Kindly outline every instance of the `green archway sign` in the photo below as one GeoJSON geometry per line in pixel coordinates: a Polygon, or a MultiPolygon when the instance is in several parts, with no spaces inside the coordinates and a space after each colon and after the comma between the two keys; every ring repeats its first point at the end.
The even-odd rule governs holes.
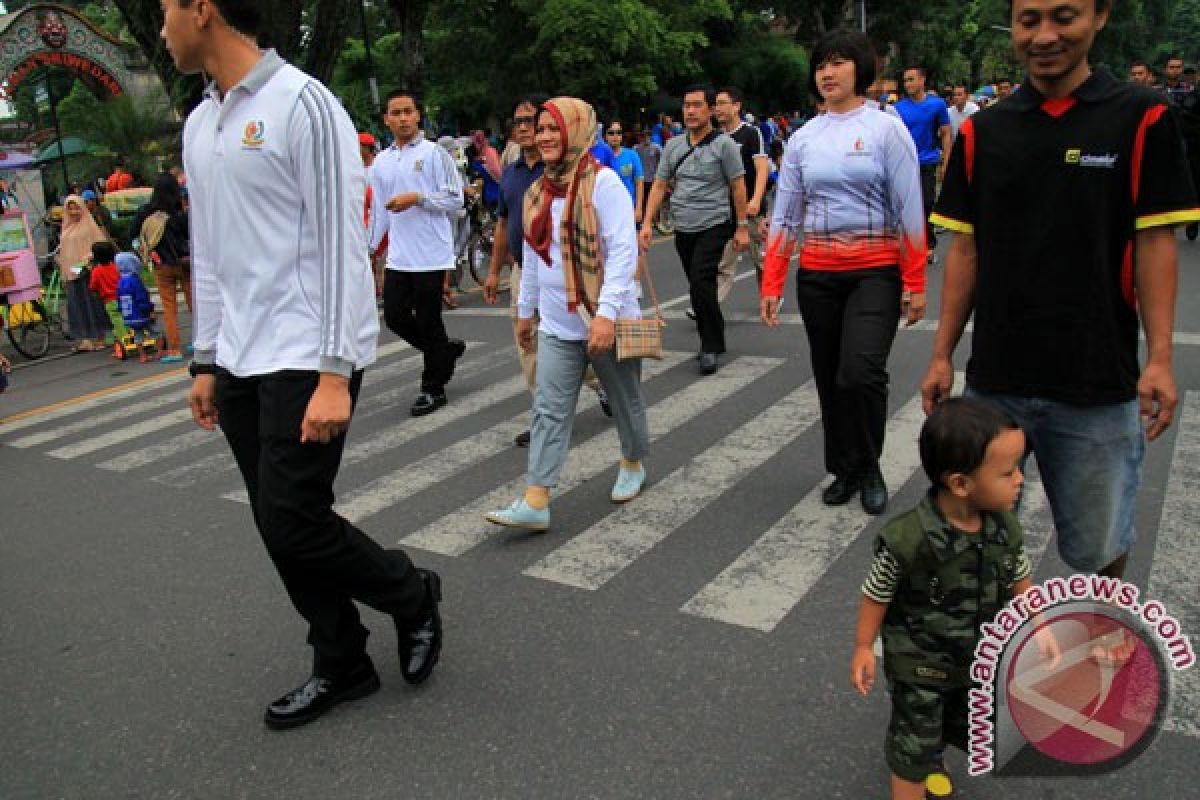
{"type": "Polygon", "coordinates": [[[11,97],[20,84],[43,67],[60,67],[75,72],[98,96],[113,98],[132,93],[139,95],[147,90],[147,71],[143,60],[136,49],[106,35],[70,9],[50,4],[30,5],[16,13],[0,16],[0,74],[6,81],[5,94],[11,97]]]}

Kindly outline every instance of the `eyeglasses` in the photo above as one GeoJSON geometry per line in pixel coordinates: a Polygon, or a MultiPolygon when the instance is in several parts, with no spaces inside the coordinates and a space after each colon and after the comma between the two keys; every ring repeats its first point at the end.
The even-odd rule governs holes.
{"type": "Polygon", "coordinates": [[[518,116],[513,119],[513,123],[515,127],[531,127],[535,125],[536,119],[534,116],[518,116]]]}
{"type": "Polygon", "coordinates": [[[611,129],[607,131],[607,135],[622,135],[623,131],[619,129],[611,129]]]}

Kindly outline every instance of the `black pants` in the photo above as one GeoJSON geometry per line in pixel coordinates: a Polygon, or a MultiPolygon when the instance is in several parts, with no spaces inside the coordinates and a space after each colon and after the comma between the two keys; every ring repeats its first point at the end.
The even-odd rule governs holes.
{"type": "Polygon", "coordinates": [[[920,172],[923,208],[927,226],[927,245],[931,252],[936,245],[936,236],[933,225],[929,222],[929,218],[933,211],[936,200],[936,188],[938,164],[921,164],[920,172]]]}
{"type": "Polygon", "coordinates": [[[421,391],[439,393],[444,390],[451,361],[447,334],[441,317],[442,291],[445,271],[411,272],[387,269],[384,281],[384,317],[387,327],[424,355],[424,367],[421,378],[421,391]]]}
{"type": "Polygon", "coordinates": [[[699,232],[689,233],[675,231],[675,245],[689,283],[690,298],[701,342],[701,351],[708,353],[725,353],[724,321],[717,295],[717,270],[725,245],[734,234],[734,224],[726,223],[699,232]]]}
{"type": "Polygon", "coordinates": [[[825,449],[825,461],[828,472],[838,476],[854,475],[875,467],[883,449],[887,409],[888,384],[887,361],[900,318],[901,282],[897,266],[838,272],[798,269],[797,299],[810,346],[812,365],[821,407],[825,449]]]}
{"type": "MultiPolygon", "coordinates": [[[[256,526],[296,610],[309,622],[308,642],[314,649],[314,672],[330,677],[346,672],[362,660],[368,635],[353,601],[361,602],[379,611],[393,615],[403,628],[418,621],[425,594],[424,582],[402,550],[386,550],[333,511],[333,487],[345,441],[344,435],[326,444],[300,443],[301,421],[318,380],[317,372],[288,371],[241,379],[221,370],[216,376],[216,401],[220,425],[245,481],[256,526]]],[[[356,400],[362,377],[361,370],[351,378],[351,396],[356,400]]]]}

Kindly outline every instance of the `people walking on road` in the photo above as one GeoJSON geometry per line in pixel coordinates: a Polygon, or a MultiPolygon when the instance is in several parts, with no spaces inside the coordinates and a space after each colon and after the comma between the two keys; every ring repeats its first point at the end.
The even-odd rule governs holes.
{"type": "Polygon", "coordinates": [[[616,321],[640,318],[636,279],[638,245],[631,204],[626,190],[615,171],[599,167],[588,152],[594,135],[596,119],[592,106],[576,98],[558,97],[545,103],[539,113],[536,137],[545,166],[543,177],[532,185],[524,197],[524,250],[518,313],[518,338],[523,348],[538,352],[537,379],[525,495],[507,508],[486,513],[486,520],[508,527],[545,531],[550,525],[549,499],[567,457],[578,397],[589,362],[609,392],[622,451],[617,478],[609,497],[615,503],[627,502],[640,494],[647,475],[642,460],[647,453],[649,434],[640,381],[641,359],[618,360],[614,351],[616,321]],[[540,320],[534,338],[534,315],[540,320]]]}
{"type": "Polygon", "coordinates": [[[950,395],[954,379],[952,357],[969,319],[973,319],[972,351],[967,373],[967,394],[986,398],[1010,414],[1027,434],[1027,450],[1035,455],[1054,519],[1060,556],[1071,568],[1121,578],[1136,537],[1134,510],[1146,440],[1158,439],[1171,423],[1179,399],[1171,361],[1177,278],[1175,226],[1200,221],[1200,209],[1187,170],[1177,122],[1160,93],[1089,67],[1089,50],[1110,16],[1111,0],[1073,0],[1065,17],[1038,0],[1013,0],[1013,50],[1028,70],[1028,79],[1007,101],[966,121],[960,131],[934,220],[955,233],[946,260],[942,301],[932,358],[921,388],[927,412],[950,395]],[[1139,367],[1139,319],[1145,336],[1146,361],[1139,367]]]}
{"type": "Polygon", "coordinates": [[[184,129],[184,157],[195,215],[193,263],[197,302],[192,386],[188,400],[195,421],[205,430],[222,429],[245,481],[254,521],[296,610],[307,620],[314,657],[311,678],[267,706],[265,724],[277,730],[311,722],[339,703],[376,692],[381,682],[366,649],[367,631],[360,620],[355,601],[393,617],[402,676],[417,685],[430,676],[441,650],[440,579],[434,571],[416,568],[401,550],[386,550],[333,510],[333,487],[364,370],[375,358],[378,328],[362,213],[365,179],[353,125],[337,99],[319,82],[254,44],[260,21],[259,5],[225,0],[165,0],[162,35],[177,67],[185,74],[206,73],[212,80],[184,129]],[[227,124],[232,117],[248,123],[227,124]]]}
{"type": "Polygon", "coordinates": [[[789,140],[778,180],[763,277],[761,317],[768,326],[778,326],[778,309],[792,255],[802,234],[797,275],[797,299],[808,340],[821,409],[826,470],[835,477],[821,497],[827,505],[843,505],[861,490],[861,506],[869,514],[882,514],[888,502],[887,487],[878,462],[884,447],[888,391],[887,361],[902,313],[910,326],[924,316],[926,251],[920,177],[915,147],[901,120],[868,106],[864,93],[874,77],[875,53],[865,34],[842,30],[823,35],[811,52],[810,85],[827,103],[827,111],[804,126],[789,140]]]}
{"type": "Polygon", "coordinates": [[[620,120],[611,120],[605,129],[605,140],[613,152],[612,168],[617,172],[628,192],[634,208],[635,220],[640,223],[643,205],[642,199],[645,175],[641,159],[635,150],[623,146],[624,129],[620,120]]]}
{"type": "Polygon", "coordinates": [[[683,90],[683,111],[686,134],[674,137],[666,144],[646,207],[639,236],[641,249],[648,252],[654,235],[653,223],[669,185],[673,185],[671,203],[676,249],[689,284],[689,291],[701,344],[698,357],[701,374],[709,375],[717,372],[719,356],[725,352],[724,320],[717,297],[717,271],[722,252],[731,239],[739,252],[749,246],[745,170],[737,143],[726,134],[713,128],[712,117],[717,93],[710,87],[696,84],[683,90]]]}
{"type": "MultiPolygon", "coordinates": [[[[895,108],[906,126],[915,144],[920,164],[921,189],[926,219],[932,212],[936,196],[938,183],[942,180],[953,141],[953,134],[946,101],[926,91],[926,70],[919,66],[911,66],[904,70],[903,77],[905,97],[896,103],[895,108]]],[[[937,239],[933,224],[927,222],[926,229],[929,263],[933,264],[937,239]]]]}
{"type": "Polygon", "coordinates": [[[167,343],[160,360],[168,363],[182,361],[182,342],[178,321],[178,296],[181,289],[190,314],[194,311],[192,292],[189,213],[185,209],[182,195],[177,178],[168,172],[163,172],[155,179],[150,200],[134,217],[131,228],[139,242],[139,250],[144,263],[152,268],[163,311],[163,326],[167,343]]]}
{"type": "Polygon", "coordinates": [[[957,84],[952,88],[951,102],[948,108],[948,113],[951,125],[952,137],[956,138],[963,122],[968,118],[980,110],[978,105],[971,100],[966,86],[962,84],[957,84]]]}
{"type": "Polygon", "coordinates": [[[98,343],[111,329],[107,314],[99,298],[90,292],[88,279],[82,279],[92,255],[92,245],[109,239],[94,220],[80,195],[69,195],[63,202],[63,222],[58,253],[56,258],[66,290],[68,309],[68,326],[73,338],[77,340],[74,352],[91,352],[103,347],[98,343]]]}
{"type": "MultiPolygon", "coordinates": [[[[952,796],[953,787],[943,753],[947,743],[967,752],[970,669],[980,634],[980,620],[991,620],[1010,600],[1032,588],[1032,567],[1024,545],[1024,533],[1013,511],[1023,482],[1020,463],[1026,439],[1012,418],[983,401],[955,397],[936,409],[924,423],[918,442],[922,465],[933,486],[915,508],[890,520],[879,535],[871,568],[863,586],[850,670],[851,684],[864,697],[871,691],[877,672],[874,644],[881,631],[885,669],[893,709],[884,743],[893,800],[914,800],[952,796]]],[[[1059,645],[1047,627],[1034,635],[1040,656],[1054,669],[1062,659],[1059,645]]]]}
{"type": "Polygon", "coordinates": [[[423,354],[424,362],[419,393],[409,412],[416,417],[435,412],[448,403],[445,388],[466,348],[464,341],[448,338],[442,318],[443,280],[446,272],[455,269],[453,220],[463,205],[463,188],[457,168],[447,151],[424,138],[420,125],[424,114],[418,94],[399,88],[390,92],[385,101],[385,122],[396,140],[376,158],[371,173],[372,201],[370,247],[374,252],[386,234],[389,240],[383,296],[385,322],[390,329],[423,354]]]}
{"type": "Polygon", "coordinates": [[[717,281],[717,300],[723,304],[732,288],[742,256],[748,253],[757,277],[756,284],[761,285],[763,239],[759,229],[770,169],[767,149],[759,129],[742,119],[743,94],[736,87],[723,87],[717,91],[714,115],[719,126],[738,144],[743,164],[745,187],[747,195],[746,214],[748,221],[749,244],[744,253],[736,250],[732,239],[726,244],[718,266],[717,281]]]}

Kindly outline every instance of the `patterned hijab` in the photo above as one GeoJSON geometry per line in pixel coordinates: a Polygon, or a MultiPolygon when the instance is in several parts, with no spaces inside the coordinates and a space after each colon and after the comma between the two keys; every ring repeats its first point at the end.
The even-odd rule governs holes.
{"type": "Polygon", "coordinates": [[[596,115],[590,104],[576,98],[558,97],[547,102],[541,109],[554,119],[560,129],[563,145],[563,157],[557,163],[546,162],[542,179],[531,186],[524,197],[523,220],[526,240],[547,265],[551,265],[552,221],[551,208],[554,199],[563,197],[567,200],[561,222],[560,241],[568,310],[574,312],[581,301],[587,309],[598,297],[602,277],[598,230],[593,200],[596,175],[600,167],[589,153],[596,129],[596,115]],[[578,286],[578,274],[583,276],[584,286],[578,286]]]}
{"type": "Polygon", "coordinates": [[[70,268],[86,262],[92,257],[92,244],[108,240],[108,236],[95,221],[81,196],[72,194],[63,201],[63,220],[58,257],[58,262],[62,270],[64,280],[70,281],[78,277],[70,268]],[[71,222],[66,212],[72,206],[76,206],[83,212],[78,222],[71,222]]]}

